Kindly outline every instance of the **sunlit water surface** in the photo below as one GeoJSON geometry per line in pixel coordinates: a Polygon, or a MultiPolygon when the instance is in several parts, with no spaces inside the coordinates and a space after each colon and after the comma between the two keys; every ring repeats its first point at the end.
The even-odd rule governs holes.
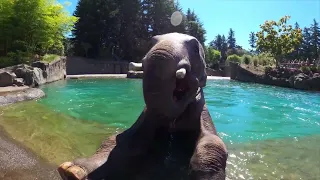
{"type": "MultiPolygon", "coordinates": [[[[228,146],[229,154],[227,171],[229,179],[320,179],[320,95],[316,93],[293,90],[262,85],[241,83],[227,80],[208,80],[207,86],[204,91],[207,104],[214,122],[220,135],[228,146]]],[[[137,118],[143,107],[142,85],[141,80],[118,79],[102,80],[72,80],[56,82],[42,87],[48,96],[40,100],[20,103],[0,108],[0,123],[11,136],[23,143],[43,157],[56,164],[82,156],[92,155],[103,139],[130,126],[137,118]]]]}

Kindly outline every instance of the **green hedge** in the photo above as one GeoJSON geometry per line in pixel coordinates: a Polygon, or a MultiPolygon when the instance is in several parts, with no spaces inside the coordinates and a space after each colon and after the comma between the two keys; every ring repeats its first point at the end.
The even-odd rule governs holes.
{"type": "Polygon", "coordinates": [[[228,65],[230,61],[231,62],[241,63],[241,57],[240,57],[237,55],[233,54],[233,55],[228,56],[226,62],[227,66],[228,65]]]}

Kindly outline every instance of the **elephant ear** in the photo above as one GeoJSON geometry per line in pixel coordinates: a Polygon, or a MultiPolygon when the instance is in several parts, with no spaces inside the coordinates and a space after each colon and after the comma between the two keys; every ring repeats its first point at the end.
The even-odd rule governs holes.
{"type": "Polygon", "coordinates": [[[151,39],[152,48],[155,44],[156,44],[161,41],[161,39],[162,35],[155,35],[157,36],[153,36],[151,39]]]}
{"type": "Polygon", "coordinates": [[[206,68],[205,57],[205,55],[203,47],[199,41],[195,38],[192,38],[187,41],[186,42],[187,47],[189,52],[189,58],[191,65],[192,71],[197,72],[202,74],[197,74],[197,77],[201,78],[199,80],[200,83],[199,86],[201,87],[205,87],[206,85],[207,76],[205,68],[206,68]]]}

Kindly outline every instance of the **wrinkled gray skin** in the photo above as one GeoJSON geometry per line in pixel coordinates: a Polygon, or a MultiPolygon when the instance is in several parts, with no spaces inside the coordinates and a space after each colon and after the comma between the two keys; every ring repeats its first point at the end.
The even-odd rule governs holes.
{"type": "Polygon", "coordinates": [[[172,33],[153,37],[152,47],[143,60],[144,75],[143,80],[143,90],[146,106],[136,122],[128,129],[122,133],[106,140],[92,157],[86,158],[64,163],[58,169],[63,179],[89,179],[96,180],[100,179],[115,180],[150,180],[176,179],[191,180],[220,180],[225,179],[225,172],[227,156],[226,146],[218,136],[210,115],[206,106],[202,88],[206,85],[206,79],[203,48],[195,38],[184,34],[172,33]],[[176,73],[182,69],[186,69],[185,73],[176,73]]]}

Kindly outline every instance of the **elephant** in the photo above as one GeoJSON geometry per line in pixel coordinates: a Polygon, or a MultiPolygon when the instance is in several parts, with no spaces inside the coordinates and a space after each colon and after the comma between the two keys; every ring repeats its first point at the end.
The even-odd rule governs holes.
{"type": "Polygon", "coordinates": [[[80,180],[84,179],[91,180],[125,180],[129,179],[136,180],[162,179],[205,180],[222,180],[226,178],[226,163],[228,156],[226,145],[218,135],[205,101],[203,89],[206,85],[205,59],[203,47],[195,37],[189,35],[177,33],[169,33],[151,37],[152,47],[146,54],[142,61],[144,73],[142,83],[145,106],[139,117],[133,125],[121,133],[113,136],[104,141],[96,152],[90,157],[77,159],[71,162],[62,163],[57,170],[64,180],[80,180]]]}

